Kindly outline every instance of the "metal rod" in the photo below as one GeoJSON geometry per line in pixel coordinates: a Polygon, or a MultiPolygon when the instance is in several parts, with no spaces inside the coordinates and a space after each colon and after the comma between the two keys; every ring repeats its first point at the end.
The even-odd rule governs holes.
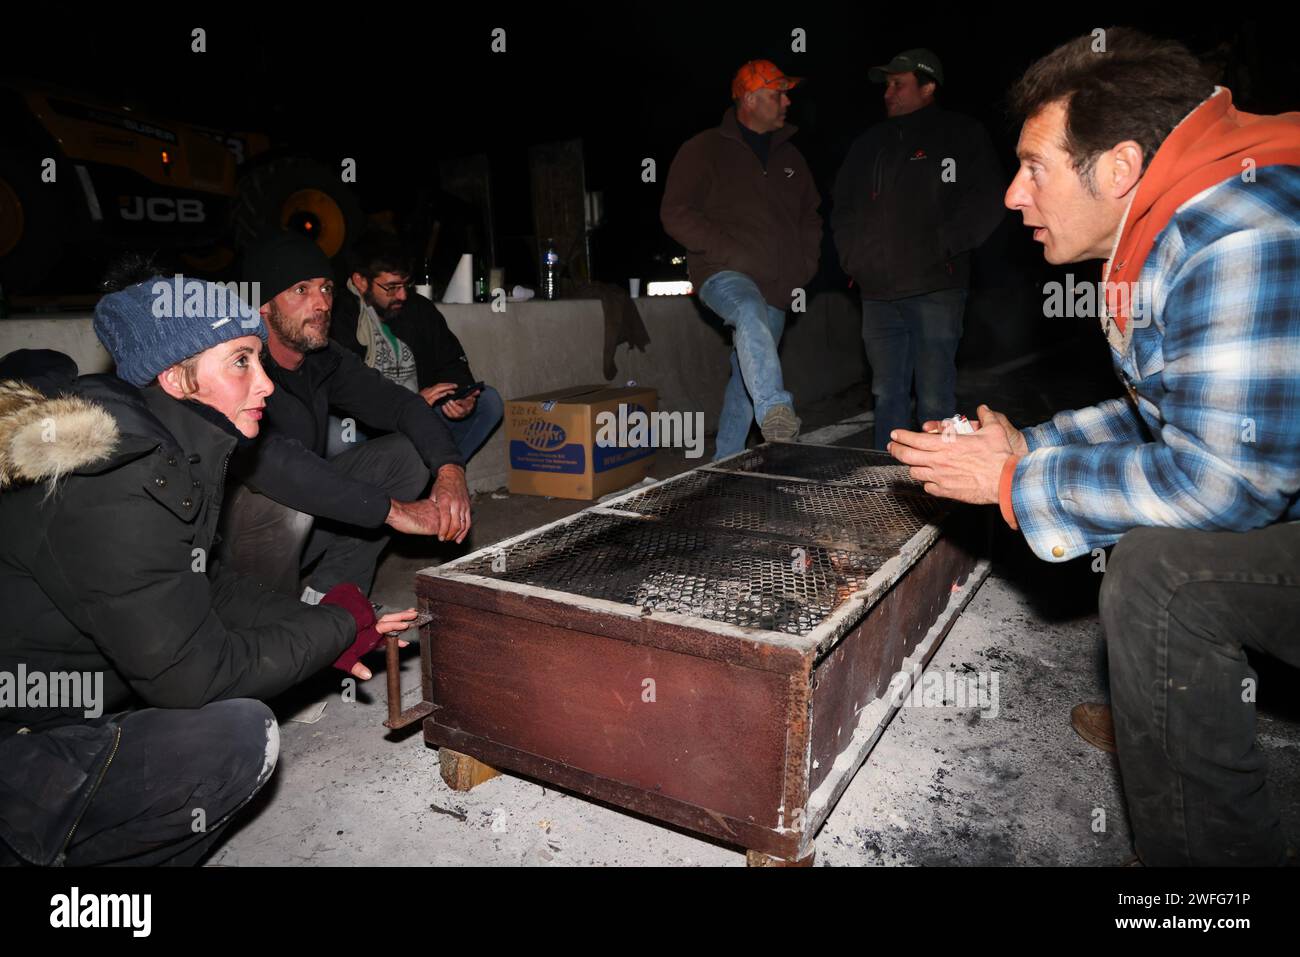
{"type": "Polygon", "coordinates": [[[393,728],[400,727],[401,711],[401,694],[399,653],[398,638],[396,634],[389,634],[385,636],[386,646],[386,668],[388,719],[386,726],[393,728]]]}

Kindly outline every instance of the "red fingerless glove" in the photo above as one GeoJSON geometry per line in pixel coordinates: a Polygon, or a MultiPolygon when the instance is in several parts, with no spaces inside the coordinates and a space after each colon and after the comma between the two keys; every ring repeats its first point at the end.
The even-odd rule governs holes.
{"type": "Polygon", "coordinates": [[[372,605],[356,585],[349,583],[335,585],[322,599],[320,603],[339,606],[351,614],[356,624],[357,634],[353,644],[333,663],[333,667],[350,674],[353,666],[366,654],[375,649],[383,640],[383,636],[378,633],[375,626],[377,620],[372,605]]]}

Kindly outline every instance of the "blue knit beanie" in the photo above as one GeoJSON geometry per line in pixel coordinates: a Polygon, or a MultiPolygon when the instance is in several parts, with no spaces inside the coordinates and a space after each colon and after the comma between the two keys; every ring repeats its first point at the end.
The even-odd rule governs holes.
{"type": "Polygon", "coordinates": [[[173,277],[158,276],[101,298],[95,308],[93,324],[96,335],[114,359],[118,376],[136,387],[144,387],[171,366],[216,345],[248,335],[257,335],[265,342],[267,331],[256,308],[239,295],[234,284],[216,284],[177,275],[173,277]]]}

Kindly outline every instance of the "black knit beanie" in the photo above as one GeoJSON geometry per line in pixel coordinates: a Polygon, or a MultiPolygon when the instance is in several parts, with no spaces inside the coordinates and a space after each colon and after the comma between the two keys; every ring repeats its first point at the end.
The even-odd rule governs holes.
{"type": "Polygon", "coordinates": [[[333,269],[327,256],[314,242],[296,233],[278,232],[256,242],[244,255],[244,281],[260,283],[260,299],[266,303],[298,282],[320,278],[334,279],[333,269]]]}

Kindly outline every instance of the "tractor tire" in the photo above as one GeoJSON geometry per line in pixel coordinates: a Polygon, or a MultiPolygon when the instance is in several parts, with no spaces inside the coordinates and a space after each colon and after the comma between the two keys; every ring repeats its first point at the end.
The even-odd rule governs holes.
{"type": "MultiPolygon", "coordinates": [[[[0,151],[0,283],[7,297],[36,289],[60,263],[64,253],[64,245],[60,237],[66,224],[63,194],[59,184],[42,182],[40,161],[34,157],[26,157],[10,151],[0,151]]],[[[56,169],[60,177],[74,174],[70,164],[61,162],[56,169]]]]}
{"type": "Polygon", "coordinates": [[[292,229],[313,239],[331,259],[344,255],[364,225],[364,217],[359,201],[336,173],[310,159],[299,157],[282,157],[255,168],[242,177],[232,219],[236,247],[243,250],[268,233],[283,229],[292,229]]]}

